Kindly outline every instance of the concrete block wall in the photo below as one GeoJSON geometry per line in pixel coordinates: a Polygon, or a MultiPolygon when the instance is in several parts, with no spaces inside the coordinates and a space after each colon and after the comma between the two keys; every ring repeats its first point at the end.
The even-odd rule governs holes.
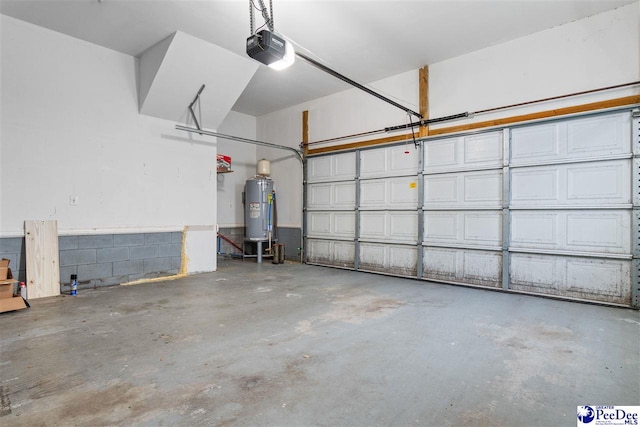
{"type": "Polygon", "coordinates": [[[0,258],[10,259],[9,269],[10,268],[15,279],[16,278],[20,281],[26,281],[26,262],[24,238],[20,237],[15,238],[0,238],[0,258]]]}
{"type": "MultiPolygon", "coordinates": [[[[182,231],[161,233],[113,234],[73,236],[59,236],[59,245],[61,292],[69,291],[70,274],[78,274],[79,289],[120,284],[144,278],[152,278],[173,275],[179,272],[181,265],[182,231]]],[[[21,281],[26,281],[26,262],[24,238],[0,238],[0,257],[10,259],[10,265],[15,276],[21,281]]]]}

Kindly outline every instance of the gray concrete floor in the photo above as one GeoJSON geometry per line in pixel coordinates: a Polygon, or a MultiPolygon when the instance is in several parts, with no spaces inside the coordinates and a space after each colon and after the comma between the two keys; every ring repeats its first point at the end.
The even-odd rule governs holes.
{"type": "Polygon", "coordinates": [[[63,296],[33,301],[29,310],[0,315],[0,425],[150,425],[396,426],[424,425],[445,426],[576,426],[576,406],[588,404],[638,405],[640,401],[640,315],[637,311],[465,288],[298,264],[275,265],[221,259],[218,272],[174,281],[81,291],[78,297],[63,296]]]}

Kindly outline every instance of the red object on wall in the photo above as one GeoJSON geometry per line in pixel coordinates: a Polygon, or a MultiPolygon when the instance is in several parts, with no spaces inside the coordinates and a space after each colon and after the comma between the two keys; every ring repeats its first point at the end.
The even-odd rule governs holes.
{"type": "Polygon", "coordinates": [[[220,154],[217,154],[217,171],[220,172],[226,172],[231,170],[231,157],[229,156],[224,155],[220,154]]]}

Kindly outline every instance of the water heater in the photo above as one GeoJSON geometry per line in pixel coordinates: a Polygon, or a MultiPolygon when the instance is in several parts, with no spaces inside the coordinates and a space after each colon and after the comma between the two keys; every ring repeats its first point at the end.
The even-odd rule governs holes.
{"type": "Polygon", "coordinates": [[[255,241],[266,241],[270,239],[270,233],[273,229],[274,220],[273,215],[273,181],[268,177],[259,175],[247,180],[245,184],[245,236],[246,240],[255,241]]]}

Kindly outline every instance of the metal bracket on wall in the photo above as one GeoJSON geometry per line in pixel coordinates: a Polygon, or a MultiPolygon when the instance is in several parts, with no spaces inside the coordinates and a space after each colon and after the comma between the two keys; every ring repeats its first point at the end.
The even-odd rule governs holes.
{"type": "Polygon", "coordinates": [[[192,119],[193,119],[197,129],[201,131],[201,126],[197,118],[193,109],[194,105],[199,101],[200,96],[203,91],[205,87],[205,84],[202,84],[196,95],[191,103],[189,104],[188,108],[191,114],[192,119]]]}

